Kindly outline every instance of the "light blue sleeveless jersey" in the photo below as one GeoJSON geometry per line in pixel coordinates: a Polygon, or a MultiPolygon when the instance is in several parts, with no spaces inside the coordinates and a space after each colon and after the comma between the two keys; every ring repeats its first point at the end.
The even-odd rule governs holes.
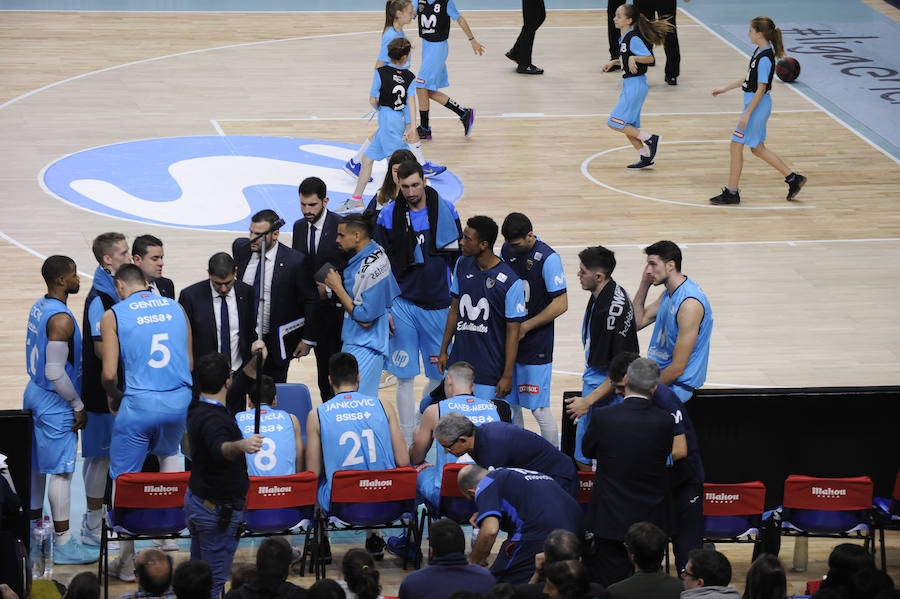
{"type": "Polygon", "coordinates": [[[77,393],[81,395],[82,379],[82,338],[79,326],[72,313],[64,303],[55,298],[41,297],[32,307],[29,313],[26,334],[26,365],[28,373],[31,379],[31,383],[44,390],[55,393],[55,389],[50,381],[46,379],[45,373],[47,344],[49,340],[47,336],[47,326],[50,319],[57,314],[62,313],[66,314],[71,318],[75,328],[72,340],[72,347],[70,353],[72,360],[67,362],[65,368],[66,372],[73,384],[77,393]]]}
{"type": "MultiPolygon", "coordinates": [[[[467,395],[460,395],[439,402],[439,418],[443,418],[448,412],[456,412],[465,416],[477,426],[489,422],[497,422],[501,420],[494,404],[490,401],[467,395]]],[[[440,448],[436,451],[435,468],[438,474],[435,478],[435,486],[440,489],[444,464],[457,463],[458,458],[440,448]]]]}
{"type": "MultiPolygon", "coordinates": [[[[260,434],[265,437],[262,447],[257,453],[247,456],[248,474],[252,476],[282,476],[296,473],[296,439],[290,414],[286,411],[275,409],[265,405],[260,408],[260,434]]],[[[247,410],[236,414],[236,420],[244,438],[250,437],[254,434],[255,422],[255,410],[247,410]]]]}

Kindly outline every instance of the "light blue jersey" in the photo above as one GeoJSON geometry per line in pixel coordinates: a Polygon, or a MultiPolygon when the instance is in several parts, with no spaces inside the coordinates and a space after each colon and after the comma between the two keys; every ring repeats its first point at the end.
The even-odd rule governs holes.
{"type": "Polygon", "coordinates": [[[355,392],[346,392],[337,395],[317,408],[325,478],[319,483],[318,502],[327,510],[330,505],[331,480],[337,470],[374,470],[391,469],[396,467],[391,439],[390,425],[382,404],[378,399],[355,392]]]}
{"type": "Polygon", "coordinates": [[[692,391],[704,384],[706,378],[713,321],[713,315],[707,298],[697,283],[687,277],[672,295],[666,290],[661,297],[651,342],[648,351],[648,357],[656,361],[662,370],[670,365],[679,330],[677,320],[677,315],[681,305],[687,298],[693,298],[700,302],[704,311],[697,338],[685,369],[671,387],[683,401],[689,399],[692,391]]]}
{"type": "MultiPolygon", "coordinates": [[[[457,412],[467,417],[476,427],[489,422],[500,422],[501,420],[494,404],[490,401],[467,395],[461,395],[440,401],[438,405],[439,419],[443,417],[450,412],[457,412]]],[[[457,463],[458,459],[452,454],[439,449],[436,453],[436,470],[441,473],[445,464],[457,463]]],[[[439,474],[436,481],[436,487],[440,489],[441,479],[439,474]]]]}
{"type": "Polygon", "coordinates": [[[344,286],[354,303],[354,310],[352,316],[346,311],[341,336],[344,345],[364,347],[387,357],[389,352],[389,328],[388,311],[394,299],[400,295],[400,290],[392,273],[390,263],[384,250],[373,240],[350,259],[343,272],[344,286]],[[371,326],[364,327],[359,323],[371,323],[371,326]]]}
{"type": "Polygon", "coordinates": [[[145,289],[134,293],[111,308],[116,316],[121,357],[125,379],[125,395],[132,395],[143,391],[160,392],[191,386],[192,380],[189,363],[187,321],[180,305],[174,300],[158,296],[145,289]]]}
{"type": "Polygon", "coordinates": [[[42,297],[32,307],[29,313],[26,335],[26,365],[28,373],[31,379],[31,383],[46,391],[55,392],[52,383],[46,379],[45,371],[46,363],[46,351],[48,342],[47,327],[50,319],[57,314],[67,314],[72,320],[74,327],[74,333],[70,343],[70,354],[65,367],[66,373],[72,382],[77,393],[81,394],[82,370],[81,364],[82,356],[82,338],[79,326],[72,313],[62,301],[54,298],[42,297]]]}
{"type": "MultiPolygon", "coordinates": [[[[292,474],[296,473],[296,439],[292,421],[289,412],[272,408],[268,406],[260,406],[260,434],[264,436],[262,447],[257,453],[247,456],[248,474],[252,476],[279,476],[292,474]]],[[[253,437],[255,425],[255,410],[247,410],[237,414],[235,418],[244,438],[253,437]]]]}
{"type": "MultiPolygon", "coordinates": [[[[402,38],[406,38],[405,34],[402,30],[398,31],[392,27],[388,27],[384,32],[382,36],[379,54],[377,60],[383,63],[390,64],[391,61],[388,55],[388,44],[395,39],[402,38]]],[[[402,66],[402,68],[409,68],[410,64],[409,58],[402,66]]]]}

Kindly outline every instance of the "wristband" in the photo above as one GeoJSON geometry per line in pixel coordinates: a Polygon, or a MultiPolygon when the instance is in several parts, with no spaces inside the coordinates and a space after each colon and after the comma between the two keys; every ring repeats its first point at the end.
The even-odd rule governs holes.
{"type": "Polygon", "coordinates": [[[474,36],[473,37],[469,37],[468,40],[469,41],[473,41],[475,39],[474,36]]]}

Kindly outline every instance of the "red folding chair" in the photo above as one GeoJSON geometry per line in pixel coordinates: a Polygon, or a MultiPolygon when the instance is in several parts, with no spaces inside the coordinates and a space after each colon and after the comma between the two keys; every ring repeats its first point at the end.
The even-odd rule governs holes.
{"type": "Polygon", "coordinates": [[[885,549],[885,530],[900,530],[900,470],[898,470],[891,498],[875,498],[873,503],[876,529],[878,529],[881,554],[882,571],[886,571],[887,563],[885,549]]]}
{"type": "Polygon", "coordinates": [[[756,546],[761,542],[762,517],[764,512],[766,488],[761,481],[730,484],[705,483],[703,502],[704,530],[704,541],[719,542],[752,543],[756,546]]]}
{"type": "MultiPolygon", "coordinates": [[[[416,486],[417,472],[412,466],[383,470],[339,470],[334,473],[331,482],[330,508],[326,511],[320,510],[318,518],[317,539],[324,538],[326,528],[331,526],[345,530],[358,530],[396,528],[395,522],[402,521],[409,542],[414,544],[416,557],[420,555],[421,541],[419,537],[416,515],[416,486]]],[[[317,556],[315,562],[316,578],[325,577],[325,561],[317,556]]],[[[402,568],[406,569],[408,552],[404,552],[402,568]]],[[[415,567],[420,565],[417,557],[415,567]]]]}
{"type": "Polygon", "coordinates": [[[246,530],[244,537],[260,537],[301,534],[305,535],[300,574],[304,576],[307,556],[315,563],[319,545],[315,535],[314,516],[318,484],[318,478],[314,473],[308,471],[294,474],[279,476],[251,476],[246,501],[246,530]]]}
{"type": "Polygon", "coordinates": [[[189,472],[169,473],[128,473],[119,475],[115,482],[115,489],[112,508],[102,522],[100,540],[100,562],[98,576],[104,580],[104,597],[108,599],[108,546],[112,532],[126,535],[135,540],[188,538],[182,534],[186,527],[184,512],[184,498],[190,476],[189,472]]]}
{"type": "Polygon", "coordinates": [[[596,473],[592,471],[579,471],[579,492],[578,503],[581,504],[583,511],[587,512],[593,487],[596,473]]]}
{"type": "Polygon", "coordinates": [[[863,538],[866,549],[874,553],[874,538],[871,517],[873,483],[869,477],[837,478],[821,478],[797,475],[790,475],[785,482],[782,516],[781,534],[835,538],[847,538],[856,532],[856,538],[863,538]]]}

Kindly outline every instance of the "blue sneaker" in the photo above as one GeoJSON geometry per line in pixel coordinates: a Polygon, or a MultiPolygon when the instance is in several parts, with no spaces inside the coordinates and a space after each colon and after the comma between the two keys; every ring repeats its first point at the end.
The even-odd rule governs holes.
{"type": "MultiPolygon", "coordinates": [[[[354,161],[352,158],[347,161],[343,167],[343,169],[345,172],[358,179],[360,177],[361,167],[361,163],[354,161]]],[[[369,178],[368,182],[372,182],[374,178],[370,177],[369,178]]]]}
{"type": "Polygon", "coordinates": [[[406,554],[407,561],[414,564],[422,558],[422,552],[416,550],[412,547],[408,547],[406,532],[405,530],[401,535],[388,537],[386,548],[390,553],[402,558],[406,554]]]}
{"type": "Polygon", "coordinates": [[[425,176],[430,177],[434,177],[438,176],[447,170],[447,167],[445,166],[435,164],[427,160],[423,167],[423,172],[425,176]]]}
{"type": "Polygon", "coordinates": [[[431,140],[432,136],[431,127],[426,128],[419,125],[417,128],[417,134],[421,140],[431,140]]]}
{"type": "Polygon", "coordinates": [[[71,536],[67,543],[61,544],[56,543],[54,538],[54,564],[89,564],[99,561],[99,547],[91,547],[78,543],[73,536],[71,536]]]}
{"type": "Polygon", "coordinates": [[[460,119],[464,127],[464,135],[467,136],[469,135],[474,124],[475,118],[475,108],[466,108],[463,115],[460,119]]]}

